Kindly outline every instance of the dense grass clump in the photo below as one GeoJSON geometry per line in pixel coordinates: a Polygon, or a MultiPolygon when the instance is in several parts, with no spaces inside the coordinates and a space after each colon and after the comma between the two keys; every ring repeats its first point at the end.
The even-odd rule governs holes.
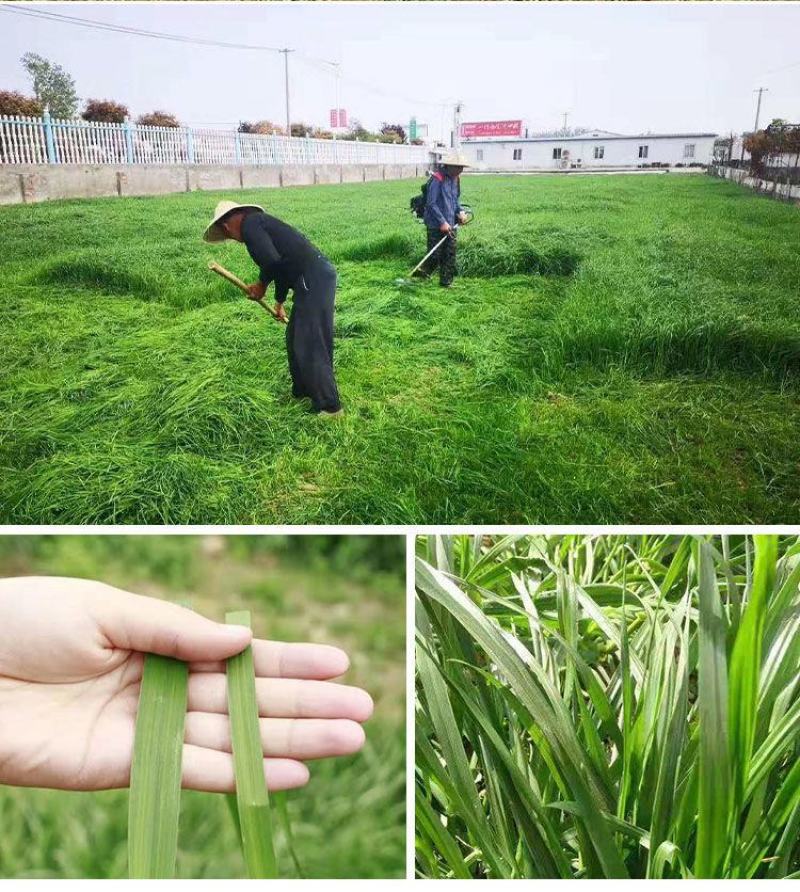
{"type": "Polygon", "coordinates": [[[459,537],[422,540],[417,561],[416,859],[418,875],[428,878],[798,878],[800,872],[800,541],[795,537],[553,536],[459,537]]]}
{"type": "Polygon", "coordinates": [[[0,208],[2,299],[0,303],[0,349],[5,359],[0,394],[0,516],[8,522],[450,522],[791,521],[800,515],[798,320],[800,217],[796,210],[714,178],[674,174],[656,177],[464,177],[462,197],[476,208],[476,220],[458,234],[461,277],[450,291],[405,277],[425,252],[425,230],[406,210],[416,182],[387,182],[260,191],[244,195],[302,229],[337,265],[336,367],[347,415],[337,425],[324,425],[290,395],[282,328],[206,268],[213,258],[250,282],[257,274],[242,245],[206,246],[199,237],[219,195],[197,193],[165,197],[62,202],[0,208]]]}

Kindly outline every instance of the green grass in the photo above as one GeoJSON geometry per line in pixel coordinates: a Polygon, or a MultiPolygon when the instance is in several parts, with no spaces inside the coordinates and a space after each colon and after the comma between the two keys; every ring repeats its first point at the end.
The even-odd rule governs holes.
{"type": "Polygon", "coordinates": [[[174,877],[177,854],[181,793],[182,760],[188,689],[188,667],[186,663],[154,654],[147,654],[145,658],[137,716],[130,785],[128,840],[128,876],[137,879],[170,879],[174,877]]]}
{"type": "Polygon", "coordinates": [[[800,872],[800,538],[775,536],[686,538],[654,536],[457,537],[421,539],[417,564],[416,870],[421,877],[530,878],[785,878],[800,872]]]}
{"type": "Polygon", "coordinates": [[[212,258],[251,281],[255,270],[241,245],[206,246],[199,238],[218,196],[200,193],[156,198],[74,201],[2,208],[0,348],[6,360],[0,391],[0,516],[10,522],[320,522],[787,522],[799,517],[800,325],[798,319],[800,216],[796,209],[715,178],[673,174],[655,177],[465,177],[463,194],[478,216],[459,241],[463,276],[449,293],[432,283],[396,284],[424,253],[424,233],[405,210],[416,181],[255,191],[243,196],[302,228],[334,261],[339,271],[336,364],[347,416],[339,424],[323,424],[290,398],[282,329],[206,268],[212,258]]]}
{"type": "MultiPolygon", "coordinates": [[[[366,749],[352,757],[310,762],[311,780],[305,788],[270,797],[277,810],[273,839],[282,878],[292,878],[300,873],[309,878],[400,878],[405,876],[405,547],[401,537],[337,536],[14,536],[0,537],[0,575],[57,574],[97,578],[130,590],[190,603],[200,613],[223,620],[225,611],[244,606],[251,611],[256,636],[336,644],[351,654],[351,668],[343,681],[365,687],[375,699],[375,713],[366,726],[366,749]],[[280,798],[284,799],[298,862],[292,856],[280,798]]],[[[126,878],[129,792],[78,793],[0,787],[1,877],[84,878],[126,878]]],[[[247,878],[240,839],[224,795],[182,791],[176,878],[247,878]]]]}
{"type": "MultiPolygon", "coordinates": [[[[273,840],[271,808],[265,778],[261,736],[259,726],[259,712],[256,698],[254,665],[252,649],[249,645],[243,652],[227,660],[226,674],[232,746],[236,783],[237,819],[236,824],[242,840],[242,850],[250,879],[270,879],[278,876],[273,840]]],[[[226,613],[226,623],[251,627],[251,612],[238,610],[226,613]]]]}

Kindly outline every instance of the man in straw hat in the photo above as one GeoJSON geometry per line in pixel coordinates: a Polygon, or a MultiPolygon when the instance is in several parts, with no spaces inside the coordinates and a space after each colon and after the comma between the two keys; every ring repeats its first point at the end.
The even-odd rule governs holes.
{"type": "Polygon", "coordinates": [[[457,153],[450,153],[443,157],[437,169],[433,173],[427,189],[425,210],[423,219],[427,228],[427,250],[431,251],[444,235],[450,235],[433,255],[426,261],[420,271],[423,277],[429,277],[438,265],[441,287],[450,287],[456,272],[456,223],[465,223],[466,219],[459,202],[460,188],[460,176],[465,167],[469,166],[464,156],[457,153]]]}
{"type": "Polygon", "coordinates": [[[275,288],[276,313],[283,320],[287,319],[284,305],[289,289],[293,290],[293,306],[286,333],[286,341],[293,396],[297,398],[310,398],[314,411],[322,415],[340,415],[341,407],[333,368],[334,304],[337,281],[336,270],[330,262],[302,233],[280,220],[267,214],[260,206],[221,201],[216,208],[214,217],[205,231],[204,241],[217,242],[229,239],[244,243],[249,254],[260,270],[259,282],[249,286],[251,300],[263,299],[269,283],[274,282],[275,288]]]}

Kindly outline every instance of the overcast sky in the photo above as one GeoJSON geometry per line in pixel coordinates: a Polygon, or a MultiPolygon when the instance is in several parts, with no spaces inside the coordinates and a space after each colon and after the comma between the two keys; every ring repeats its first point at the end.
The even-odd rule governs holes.
{"type": "MultiPolygon", "coordinates": [[[[756,87],[766,86],[761,123],[777,116],[800,122],[800,4],[792,3],[318,3],[204,3],[54,3],[41,6],[48,11],[122,25],[216,40],[290,48],[292,119],[323,126],[334,103],[335,89],[331,69],[304,60],[301,55],[342,61],[341,105],[370,127],[384,120],[406,122],[413,113],[437,135],[453,121],[450,103],[459,98],[465,103],[464,120],[523,118],[536,130],[560,127],[563,112],[569,111],[569,123],[631,133],[708,130],[721,133],[753,127],[756,87]]],[[[283,57],[275,53],[203,47],[101,31],[0,11],[0,89],[30,90],[18,58],[26,51],[35,51],[64,66],[74,76],[81,98],[111,98],[128,104],[134,116],[161,107],[187,123],[216,123],[260,119],[284,120],[283,57]]]]}

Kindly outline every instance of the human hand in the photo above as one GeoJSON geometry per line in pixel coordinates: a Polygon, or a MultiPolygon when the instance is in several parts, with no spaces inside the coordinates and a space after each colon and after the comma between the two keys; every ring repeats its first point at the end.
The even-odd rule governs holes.
{"type": "Polygon", "coordinates": [[[249,299],[256,301],[262,300],[266,292],[266,286],[260,282],[255,283],[247,286],[249,299]]]}
{"type": "MultiPolygon", "coordinates": [[[[0,784],[79,790],[98,790],[128,786],[144,653],[153,652],[189,662],[188,704],[183,755],[183,787],[213,792],[232,792],[235,788],[229,728],[224,660],[251,644],[251,629],[216,623],[182,607],[161,600],[135,595],[98,582],[54,577],[29,577],[0,580],[0,784]]],[[[348,668],[348,655],[333,646],[288,643],[252,640],[266,779],[271,791],[303,786],[310,778],[304,760],[356,753],[365,741],[361,725],[372,713],[372,700],[364,690],[329,682],[348,668]]]]}
{"type": "Polygon", "coordinates": [[[465,224],[467,219],[466,215],[463,211],[458,214],[457,219],[459,224],[465,224]]]}
{"type": "Polygon", "coordinates": [[[276,301],[275,306],[275,313],[277,317],[280,321],[284,322],[288,321],[288,319],[285,308],[284,304],[276,301]]]}
{"type": "Polygon", "coordinates": [[[449,223],[445,222],[443,222],[440,226],[439,228],[442,233],[446,233],[450,232],[452,227],[451,227],[449,223]]]}

